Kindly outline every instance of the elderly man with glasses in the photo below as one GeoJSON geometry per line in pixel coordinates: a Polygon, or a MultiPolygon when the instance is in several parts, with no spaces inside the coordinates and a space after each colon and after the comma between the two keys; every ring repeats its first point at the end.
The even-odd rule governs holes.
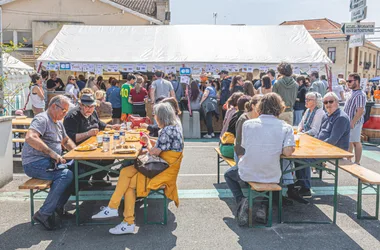
{"type": "MultiPolygon", "coordinates": [[[[78,101],[79,105],[73,109],[69,111],[64,121],[64,126],[66,130],[69,137],[78,145],[85,141],[91,137],[96,136],[99,131],[105,130],[105,128],[119,129],[121,125],[108,125],[101,121],[98,116],[95,110],[97,103],[93,95],[91,94],[83,94],[78,101]]],[[[103,171],[92,175],[92,185],[105,186],[112,184],[102,180],[107,174],[107,172],[103,171]]],[[[98,165],[106,166],[113,163],[113,161],[107,160],[102,160],[98,161],[90,161],[98,165]]],[[[79,164],[79,173],[83,173],[92,170],[92,168],[88,166],[83,164],[79,164]]],[[[91,177],[90,176],[84,177],[88,179],[91,177]]]]}
{"type": "Polygon", "coordinates": [[[73,179],[73,172],[66,168],[58,168],[56,164],[63,164],[67,162],[62,157],[62,147],[68,150],[72,150],[76,145],[68,136],[61,120],[63,119],[66,114],[69,107],[69,99],[61,95],[52,98],[46,111],[35,116],[31,123],[25,139],[25,144],[22,151],[22,162],[24,171],[29,177],[53,181],[47,197],[42,207],[34,214],[33,219],[41,224],[48,230],[55,229],[51,217],[56,211],[59,215],[63,215],[64,211],[63,207],[70,197],[71,190],[69,187],[73,179]]]}

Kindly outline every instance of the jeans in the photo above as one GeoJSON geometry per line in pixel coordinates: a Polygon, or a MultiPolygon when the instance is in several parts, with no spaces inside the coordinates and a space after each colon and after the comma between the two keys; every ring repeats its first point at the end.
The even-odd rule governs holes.
{"type": "Polygon", "coordinates": [[[214,132],[213,128],[212,119],[213,113],[211,112],[209,112],[206,114],[205,121],[207,129],[208,135],[210,135],[214,132]]]}
{"type": "Polygon", "coordinates": [[[65,204],[68,200],[70,196],[71,192],[71,188],[69,188],[73,181],[73,172],[68,169],[58,170],[50,172],[45,171],[51,167],[51,158],[45,158],[22,166],[27,176],[34,178],[45,180],[53,180],[50,190],[46,199],[43,205],[39,211],[41,214],[49,216],[53,214],[56,208],[63,208],[65,204]]]}
{"type": "Polygon", "coordinates": [[[133,114],[137,114],[141,117],[146,117],[146,112],[145,105],[133,105],[133,114]]]}
{"type": "MultiPolygon", "coordinates": [[[[284,185],[287,185],[294,184],[294,180],[293,177],[292,172],[288,172],[290,173],[285,174],[282,176],[283,180],[282,181],[284,185]]],[[[283,162],[282,171],[289,170],[293,168],[293,163],[288,160],[284,159],[283,158],[283,162]]]]}
{"type": "MultiPolygon", "coordinates": [[[[312,168],[309,167],[299,170],[296,171],[297,183],[303,187],[309,189],[311,188],[311,169],[312,168]]],[[[295,162],[295,167],[297,167],[301,165],[295,162]]]]}
{"type": "Polygon", "coordinates": [[[238,171],[238,166],[235,166],[230,168],[225,172],[224,176],[226,181],[226,182],[232,193],[235,199],[237,204],[239,204],[241,200],[244,196],[242,190],[240,186],[239,181],[241,181],[238,171]]]}
{"type": "Polygon", "coordinates": [[[293,125],[294,126],[298,126],[302,119],[302,117],[304,110],[294,110],[293,125]]]}

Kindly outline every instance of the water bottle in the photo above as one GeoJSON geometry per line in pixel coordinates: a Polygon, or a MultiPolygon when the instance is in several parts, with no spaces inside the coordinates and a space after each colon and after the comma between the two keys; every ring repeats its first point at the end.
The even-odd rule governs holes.
{"type": "Polygon", "coordinates": [[[125,131],[126,130],[122,129],[120,131],[120,143],[122,146],[125,142],[125,131]]]}
{"type": "Polygon", "coordinates": [[[105,152],[109,151],[110,145],[110,137],[108,133],[109,132],[106,132],[103,137],[103,151],[105,152]]]}
{"type": "Polygon", "coordinates": [[[115,132],[113,138],[113,149],[116,149],[116,146],[119,145],[120,141],[120,136],[119,132],[115,132]]]}

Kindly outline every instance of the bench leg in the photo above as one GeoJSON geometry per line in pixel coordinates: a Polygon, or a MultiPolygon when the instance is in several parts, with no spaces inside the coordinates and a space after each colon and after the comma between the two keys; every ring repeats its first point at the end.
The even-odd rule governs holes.
{"type": "Polygon", "coordinates": [[[33,219],[34,211],[34,194],[33,189],[30,189],[30,202],[31,218],[31,224],[33,227],[35,223],[33,219]]]}
{"type": "Polygon", "coordinates": [[[376,196],[377,194],[376,201],[376,213],[375,217],[377,221],[379,218],[379,209],[380,203],[379,205],[380,201],[380,185],[377,185],[376,196]]]}
{"type": "Polygon", "coordinates": [[[282,190],[279,190],[281,191],[277,191],[279,192],[278,207],[278,223],[282,223],[282,190]]]}
{"type": "Polygon", "coordinates": [[[220,157],[218,153],[217,154],[217,183],[220,184],[220,157]]]}
{"type": "Polygon", "coordinates": [[[362,217],[362,183],[360,179],[358,179],[358,189],[357,206],[357,219],[361,219],[362,217]]]}
{"type": "Polygon", "coordinates": [[[165,225],[167,224],[168,210],[168,205],[167,198],[164,192],[164,190],[162,190],[162,194],[159,190],[152,190],[151,193],[155,193],[161,195],[162,195],[164,213],[163,216],[163,221],[159,222],[149,222],[148,219],[148,206],[147,202],[149,195],[146,197],[144,197],[144,224],[158,224],[165,225]]]}
{"type": "Polygon", "coordinates": [[[248,196],[249,208],[248,212],[249,220],[248,219],[249,228],[252,228],[253,224],[253,196],[252,192],[253,193],[251,189],[249,189],[248,192],[249,193],[248,196]]]}
{"type": "Polygon", "coordinates": [[[268,220],[267,227],[271,227],[272,225],[272,219],[273,205],[272,207],[273,203],[272,205],[273,192],[271,191],[269,191],[269,207],[268,211],[269,215],[268,216],[268,220]]]}

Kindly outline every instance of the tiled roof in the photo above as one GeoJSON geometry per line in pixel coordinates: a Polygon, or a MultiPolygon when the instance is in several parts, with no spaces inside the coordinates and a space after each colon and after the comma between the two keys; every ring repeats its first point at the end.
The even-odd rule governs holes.
{"type": "Polygon", "coordinates": [[[305,27],[309,32],[312,36],[312,37],[316,39],[331,38],[346,38],[346,36],[341,30],[341,24],[335,22],[329,19],[325,18],[323,19],[299,20],[293,21],[286,21],[280,24],[281,25],[304,25],[305,27]]]}
{"type": "Polygon", "coordinates": [[[117,4],[121,5],[125,7],[133,10],[142,14],[150,16],[156,16],[156,4],[154,0],[109,0],[117,4]]]}

